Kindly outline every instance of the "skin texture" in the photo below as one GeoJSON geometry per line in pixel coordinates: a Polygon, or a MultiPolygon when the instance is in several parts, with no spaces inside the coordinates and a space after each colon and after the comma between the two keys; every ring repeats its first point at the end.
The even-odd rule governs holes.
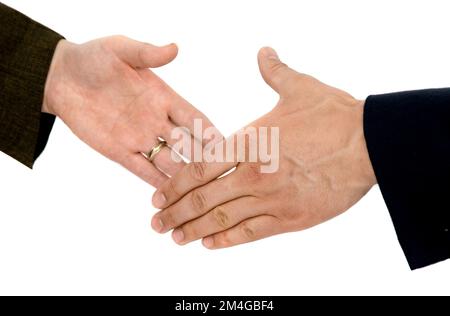
{"type": "Polygon", "coordinates": [[[205,128],[211,126],[210,121],[201,113],[175,92],[148,68],[154,68],[166,65],[176,57],[178,50],[174,44],[162,47],[158,47],[121,36],[116,36],[95,40],[79,46],[63,40],[57,46],[47,80],[42,111],[56,115],[64,121],[78,137],[100,153],[123,166],[153,186],[158,187],[183,167],[184,163],[172,161],[170,149],[166,147],[156,158],[153,164],[149,163],[142,153],[147,154],[159,142],[158,138],[163,138],[171,144],[170,132],[177,126],[192,128],[194,119],[202,119],[205,128]]]}
{"type": "Polygon", "coordinates": [[[152,218],[152,226],[157,232],[165,233],[173,229],[173,239],[181,245],[203,238],[203,245],[210,249],[219,249],[257,240],[277,234],[303,230],[319,224],[344,212],[364,196],[377,181],[369,159],[363,132],[363,102],[340,90],[326,85],[311,77],[294,71],[280,61],[275,51],[270,48],[263,48],[259,54],[259,65],[263,78],[280,96],[280,101],[271,112],[254,122],[251,126],[280,127],[280,168],[276,173],[266,174],[260,172],[260,163],[196,163],[187,165],[177,174],[158,189],[153,198],[154,206],[163,209],[152,218]],[[223,177],[219,177],[236,166],[236,170],[223,177]]]}

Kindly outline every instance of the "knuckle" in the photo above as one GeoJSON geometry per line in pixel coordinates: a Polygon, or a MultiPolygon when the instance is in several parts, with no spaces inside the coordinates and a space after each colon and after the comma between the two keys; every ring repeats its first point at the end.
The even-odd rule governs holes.
{"type": "Polygon", "coordinates": [[[111,35],[113,36],[106,37],[102,39],[103,44],[104,44],[107,46],[121,45],[127,41],[128,39],[129,38],[123,35],[111,35]]]}
{"type": "Polygon", "coordinates": [[[279,63],[275,63],[270,66],[270,71],[273,73],[271,74],[275,74],[279,72],[288,67],[285,63],[281,62],[277,62],[279,63]]]}
{"type": "Polygon", "coordinates": [[[260,169],[260,165],[254,163],[252,164],[248,164],[244,169],[244,177],[248,183],[253,184],[255,184],[260,183],[264,176],[260,169]]]}
{"type": "Polygon", "coordinates": [[[218,207],[213,210],[212,214],[217,224],[222,228],[228,228],[230,223],[230,221],[229,217],[226,212],[226,210],[222,207],[218,207]]]}
{"type": "Polygon", "coordinates": [[[171,197],[176,199],[182,196],[182,194],[181,190],[179,190],[177,183],[177,182],[172,179],[170,179],[167,184],[167,188],[164,193],[167,195],[165,196],[171,197]]]}
{"type": "Polygon", "coordinates": [[[219,246],[219,248],[226,248],[231,246],[232,244],[228,234],[228,232],[223,232],[223,233],[214,237],[215,241],[215,245],[219,246]]]}
{"type": "Polygon", "coordinates": [[[207,201],[203,193],[198,190],[196,190],[192,192],[191,197],[191,201],[193,206],[195,210],[201,211],[206,208],[207,202],[207,201]]]}
{"type": "Polygon", "coordinates": [[[147,56],[147,47],[144,45],[137,50],[137,58],[138,62],[142,65],[144,65],[146,64],[147,56]]]}
{"type": "Polygon", "coordinates": [[[186,241],[187,240],[195,240],[201,237],[197,229],[194,225],[187,224],[183,226],[182,229],[184,233],[186,241]]]}
{"type": "Polygon", "coordinates": [[[113,40],[121,41],[125,41],[128,40],[128,36],[127,38],[125,35],[117,34],[119,35],[114,35],[110,37],[113,40]]]}
{"type": "Polygon", "coordinates": [[[198,181],[203,181],[205,178],[206,164],[202,162],[195,162],[190,165],[190,173],[193,178],[198,181]]]}
{"type": "Polygon", "coordinates": [[[246,240],[253,240],[255,237],[255,233],[254,229],[247,224],[243,224],[241,228],[242,235],[243,235],[246,240]]]}
{"type": "Polygon", "coordinates": [[[171,228],[176,226],[176,223],[175,218],[172,212],[173,211],[165,210],[167,211],[163,211],[160,216],[161,216],[161,220],[162,220],[166,228],[171,228]]]}

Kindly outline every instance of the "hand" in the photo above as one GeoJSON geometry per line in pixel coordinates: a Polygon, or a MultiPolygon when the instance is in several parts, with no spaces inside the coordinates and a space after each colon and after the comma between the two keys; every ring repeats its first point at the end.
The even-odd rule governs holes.
{"type": "Polygon", "coordinates": [[[171,143],[170,133],[175,126],[188,127],[192,132],[194,118],[202,119],[205,128],[212,125],[206,117],[178,95],[148,68],[160,67],[172,61],[177,56],[177,48],[174,44],[163,47],[158,47],[118,36],[96,40],[82,45],[62,41],[58,44],[47,79],[43,111],[60,117],[80,139],[105,156],[119,163],[144,180],[156,187],[160,185],[183,167],[183,162],[175,163],[171,157],[170,149],[166,147],[156,158],[152,165],[141,153],[148,153],[158,142],[158,136],[171,143]]]}
{"type": "Polygon", "coordinates": [[[279,170],[274,173],[260,173],[260,163],[197,163],[188,165],[156,191],[153,199],[155,206],[164,209],[153,217],[152,227],[162,234],[174,228],[173,239],[181,245],[203,238],[204,247],[211,249],[228,247],[282,233],[303,230],[319,224],[336,216],[347,210],[366,194],[376,181],[366,147],[363,130],[363,102],[340,90],[328,86],[309,76],[298,73],[282,63],[273,49],[265,48],[259,53],[259,65],[263,78],[280,96],[280,101],[274,110],[255,122],[251,126],[280,127],[280,141],[279,170]],[[236,170],[223,177],[219,177],[235,166],[236,170]]]}

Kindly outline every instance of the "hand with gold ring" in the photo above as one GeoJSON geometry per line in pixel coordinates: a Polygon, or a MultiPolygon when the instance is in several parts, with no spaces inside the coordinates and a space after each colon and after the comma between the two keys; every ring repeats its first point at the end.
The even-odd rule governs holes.
{"type": "Polygon", "coordinates": [[[177,56],[177,47],[173,45],[158,47],[119,36],[114,36],[78,45],[63,40],[58,44],[47,79],[44,102],[42,111],[56,115],[63,120],[80,139],[105,156],[117,162],[153,186],[159,186],[183,167],[184,163],[172,161],[171,152],[171,131],[176,127],[186,127],[193,135],[194,119],[201,119],[204,129],[212,126],[211,122],[200,112],[175,92],[163,81],[149,69],[162,66],[171,62],[177,56]],[[154,153],[150,164],[145,155],[156,146],[160,147],[154,153]],[[160,138],[165,140],[164,146],[159,146],[160,138]]]}
{"type": "Polygon", "coordinates": [[[167,142],[165,141],[160,141],[156,146],[151,149],[151,150],[146,156],[149,162],[153,163],[153,162],[158,154],[167,146],[167,142]]]}

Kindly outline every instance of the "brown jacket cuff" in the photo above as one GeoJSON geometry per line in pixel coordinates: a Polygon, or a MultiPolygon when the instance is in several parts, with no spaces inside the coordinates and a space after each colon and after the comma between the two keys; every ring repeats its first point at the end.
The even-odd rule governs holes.
{"type": "Polygon", "coordinates": [[[46,80],[56,46],[63,37],[20,13],[0,3],[0,150],[31,168],[37,158],[44,149],[54,122],[55,117],[41,112],[44,96],[46,80]]]}

